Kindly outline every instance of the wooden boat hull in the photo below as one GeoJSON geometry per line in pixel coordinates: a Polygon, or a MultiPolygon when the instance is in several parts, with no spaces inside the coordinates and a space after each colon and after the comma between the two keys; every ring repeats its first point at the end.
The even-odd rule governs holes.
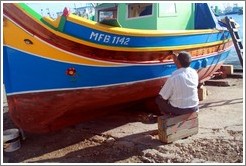
{"type": "Polygon", "coordinates": [[[31,93],[18,95],[14,95],[8,96],[10,114],[13,120],[17,124],[22,128],[27,131],[40,133],[41,132],[48,132],[62,128],[66,126],[78,123],[82,121],[89,120],[93,118],[101,116],[109,112],[112,106],[118,105],[119,107],[125,104],[129,104],[129,98],[132,102],[145,99],[147,95],[150,97],[156,95],[160,89],[161,85],[164,83],[164,79],[158,79],[156,80],[137,83],[133,83],[128,85],[119,85],[106,87],[82,89],[62,91],[57,91],[37,93],[31,93]]]}
{"type": "MultiPolygon", "coordinates": [[[[58,130],[70,125],[73,125],[105,115],[109,113],[118,107],[123,107],[129,105],[129,103],[143,101],[147,98],[151,98],[156,97],[167,78],[155,79],[157,80],[146,81],[124,85],[119,85],[97,88],[80,89],[72,90],[60,91],[42,92],[22,94],[12,95],[8,96],[9,112],[10,115],[15,124],[24,130],[35,133],[44,133],[58,130]]],[[[207,75],[211,74],[212,72],[220,68],[220,64],[210,67],[211,72],[207,73],[208,69],[203,69],[198,72],[207,75]]],[[[150,109],[156,109],[154,107],[150,109]]]]}
{"type": "MultiPolygon", "coordinates": [[[[26,61],[21,61],[22,57],[16,61],[12,67],[12,71],[18,71],[17,75],[25,75],[26,79],[22,79],[23,77],[14,76],[11,78],[13,82],[17,82],[12,87],[13,93],[9,90],[7,97],[10,115],[16,125],[26,131],[40,133],[53,131],[74,124],[97,117],[106,113],[114,107],[121,107],[129,103],[147,99],[156,96],[170,74],[176,69],[173,63],[148,66],[135,66],[136,72],[130,67],[121,67],[117,72],[117,67],[114,66],[112,71],[105,71],[105,74],[101,68],[94,67],[94,74],[86,70],[80,65],[72,65],[78,75],[72,76],[67,75],[66,70],[71,64],[63,64],[60,68],[57,61],[54,65],[52,60],[45,60],[39,57],[28,55],[34,59],[26,61]],[[132,71],[133,76],[138,77],[138,73],[145,73],[144,76],[152,76],[147,79],[116,83],[109,85],[108,84],[97,86],[98,85],[83,87],[81,82],[83,77],[90,79],[97,78],[101,81],[110,81],[110,78],[129,79],[124,70],[128,72],[132,71]],[[40,74],[34,74],[40,72],[39,60],[41,64],[47,64],[49,67],[42,68],[43,77],[40,78],[40,74]],[[63,79],[56,79],[57,75],[63,75],[63,79]],[[28,70],[23,66],[29,66],[28,70]],[[88,73],[83,75],[84,71],[88,73]],[[81,87],[77,87],[78,83],[81,87]],[[55,86],[55,90],[51,88],[55,86]],[[162,70],[166,72],[161,73],[162,70]],[[51,61],[49,66],[49,61],[51,61]]],[[[194,67],[198,64],[202,65],[203,60],[208,62],[207,67],[198,70],[199,77],[200,81],[209,79],[215,71],[219,69],[228,55],[229,51],[225,51],[219,55],[216,55],[195,60],[191,63],[194,67]]],[[[16,53],[20,56],[22,54],[16,53]]],[[[106,67],[110,69],[111,67],[106,67]]]]}
{"type": "Polygon", "coordinates": [[[109,34],[109,27],[88,22],[72,16],[66,16],[63,21],[62,31],[60,26],[56,27],[54,23],[50,23],[42,21],[43,18],[38,19],[31,14],[32,12],[27,13],[26,9],[15,4],[4,4],[4,26],[3,31],[4,35],[3,60],[4,83],[6,89],[10,115],[16,125],[26,131],[37,133],[43,133],[57,130],[67,126],[91,119],[106,113],[113,108],[127,105],[130,103],[142,101],[156,96],[165,82],[172,72],[176,70],[176,66],[171,59],[169,51],[179,51],[184,50],[192,53],[192,61],[191,66],[198,71],[199,77],[199,81],[202,82],[210,78],[213,73],[218,70],[228,56],[232,45],[232,43],[227,31],[209,30],[183,32],[156,32],[149,34],[145,31],[138,32],[133,30],[129,33],[123,34],[121,29],[112,30],[109,34]],[[137,40],[129,45],[121,45],[112,43],[108,46],[99,39],[100,34],[112,35],[121,35],[122,36],[131,34],[131,40],[137,40]],[[84,37],[80,32],[82,27],[92,31],[87,33],[98,32],[99,36],[93,35],[94,37],[90,40],[84,37]],[[70,26],[74,31],[69,30],[70,26]],[[93,29],[93,24],[97,29],[93,29]],[[139,40],[143,40],[140,45],[139,40]],[[150,42],[155,44],[150,45],[150,42]]]}

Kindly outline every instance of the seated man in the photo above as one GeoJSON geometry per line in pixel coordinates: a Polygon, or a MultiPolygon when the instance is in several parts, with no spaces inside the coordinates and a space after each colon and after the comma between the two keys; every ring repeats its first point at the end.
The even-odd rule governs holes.
{"type": "Polygon", "coordinates": [[[199,110],[198,106],[199,102],[197,90],[198,82],[198,76],[197,72],[193,68],[189,67],[191,62],[191,57],[189,53],[187,52],[180,52],[177,57],[175,54],[172,54],[172,57],[178,69],[178,70],[174,71],[170,77],[169,77],[159,93],[159,95],[156,99],[156,103],[158,104],[160,111],[163,114],[167,114],[178,115],[195,112],[199,110]]]}

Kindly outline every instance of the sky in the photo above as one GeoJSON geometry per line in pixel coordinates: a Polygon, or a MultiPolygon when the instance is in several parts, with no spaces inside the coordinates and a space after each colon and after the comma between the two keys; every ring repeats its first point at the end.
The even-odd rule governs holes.
{"type": "Polygon", "coordinates": [[[62,10],[66,7],[70,9],[72,12],[74,8],[76,8],[80,7],[85,6],[85,3],[81,3],[77,1],[76,3],[69,2],[65,3],[66,2],[59,2],[59,1],[56,3],[51,3],[45,2],[39,3],[41,2],[35,3],[27,3],[28,7],[29,6],[40,14],[42,15],[42,12],[45,16],[47,13],[48,12],[50,12],[51,15],[56,17],[56,13],[59,12],[64,11],[62,10]]]}
{"type": "MultiPolygon", "coordinates": [[[[47,15],[47,12],[50,12],[51,16],[57,17],[56,13],[59,12],[63,11],[64,8],[67,7],[73,12],[73,9],[76,7],[80,7],[85,6],[86,3],[90,3],[91,2],[95,3],[96,1],[58,1],[54,2],[50,1],[42,1],[44,2],[39,1],[33,2],[30,1],[26,3],[28,4],[28,5],[40,14],[42,15],[42,13],[45,15],[47,15]],[[42,9],[42,12],[41,11],[42,9]]],[[[205,2],[209,3],[209,6],[216,6],[216,5],[221,9],[223,10],[227,5],[233,6],[234,3],[238,3],[238,6],[244,6],[243,1],[198,1],[201,2],[205,2]]],[[[111,3],[114,1],[107,1],[105,2],[111,3]]],[[[100,2],[101,4],[101,1],[97,1],[98,3],[100,2]]],[[[149,1],[147,2],[152,2],[150,1],[149,1]]],[[[155,2],[154,0],[153,2],[155,2]]]]}

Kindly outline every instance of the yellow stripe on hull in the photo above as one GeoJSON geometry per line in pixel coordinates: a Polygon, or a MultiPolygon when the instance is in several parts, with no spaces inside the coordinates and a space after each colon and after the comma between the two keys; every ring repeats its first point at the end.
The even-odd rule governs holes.
{"type": "Polygon", "coordinates": [[[77,38],[75,38],[59,32],[57,31],[52,32],[56,34],[56,35],[72,41],[82,44],[92,47],[93,47],[106,50],[122,51],[137,52],[141,51],[143,52],[148,51],[152,52],[159,51],[168,51],[172,50],[175,51],[187,49],[201,48],[211,46],[218,45],[227,42],[232,39],[228,39],[223,41],[209,42],[210,43],[197,44],[188,45],[178,46],[160,47],[127,47],[121,48],[123,47],[112,46],[102,45],[90,42],[85,41],[77,38]]]}
{"type": "MultiPolygon", "coordinates": [[[[123,34],[133,36],[172,36],[190,35],[195,34],[205,34],[216,33],[220,30],[213,29],[199,30],[178,30],[180,31],[172,30],[138,30],[125,28],[113,27],[101,24],[102,25],[98,25],[98,23],[78,16],[70,14],[67,18],[68,21],[71,21],[77,24],[89,27],[90,28],[92,27],[97,30],[110,33],[121,35],[123,34]]],[[[198,48],[209,46],[217,45],[228,41],[230,40],[219,41],[207,43],[200,44],[186,45],[181,46],[161,47],[127,47],[121,48],[123,47],[112,46],[102,45],[82,40],[60,32],[56,31],[37,20],[37,19],[33,18],[33,20],[50,31],[56,35],[71,41],[92,47],[93,47],[106,50],[125,51],[134,52],[145,51],[149,51],[153,52],[158,51],[166,51],[173,50],[175,51],[187,49],[198,48]]],[[[30,17],[33,17],[30,15],[24,10],[17,5],[19,4],[15,4],[16,6],[30,17]]],[[[57,24],[56,20],[53,22],[57,24]]],[[[61,18],[56,18],[59,19],[61,18]]]]}
{"type": "Polygon", "coordinates": [[[75,23],[81,25],[88,27],[92,27],[97,30],[110,33],[121,35],[123,34],[131,36],[144,36],[142,37],[151,36],[157,36],[155,37],[162,36],[179,36],[183,35],[202,34],[216,33],[219,31],[215,29],[197,30],[153,30],[143,30],[137,29],[139,30],[134,29],[118,27],[114,27],[101,24],[99,26],[97,22],[86,19],[82,17],[76,15],[70,14],[69,16],[68,14],[67,20],[75,23]]]}
{"type": "MultiPolygon", "coordinates": [[[[70,14],[67,16],[67,20],[70,21],[71,21],[77,24],[89,27],[97,30],[111,33],[120,35],[125,34],[131,36],[144,36],[142,37],[151,36],[172,36],[176,35],[178,36],[183,35],[202,34],[216,33],[220,31],[216,29],[191,30],[178,30],[180,31],[172,30],[139,30],[127,28],[117,27],[108,26],[103,24],[98,25],[98,22],[92,21],[76,15],[70,14]]],[[[27,13],[29,12],[27,12],[18,5],[20,4],[13,4],[17,7],[30,17],[33,17],[27,13]]],[[[47,29],[52,30],[52,29],[47,27],[47,26],[43,24],[41,25],[47,28],[47,29]]],[[[34,18],[33,19],[40,24],[41,23],[34,18]]],[[[51,22],[50,19],[48,22],[52,23],[51,22]]],[[[56,19],[60,19],[59,17],[56,19]]]]}
{"type": "Polygon", "coordinates": [[[6,19],[4,22],[4,27],[3,32],[5,37],[8,36],[8,38],[4,38],[3,40],[4,44],[18,49],[23,50],[32,54],[35,54],[42,57],[59,61],[71,63],[81,64],[85,65],[104,66],[109,66],[120,65],[120,63],[109,62],[91,59],[77,55],[72,54],[68,52],[60,50],[48,44],[41,41],[41,40],[30,34],[29,34],[19,27],[10,21],[6,19]],[[33,43],[32,45],[24,43],[24,39],[28,39],[32,41],[33,43]]]}

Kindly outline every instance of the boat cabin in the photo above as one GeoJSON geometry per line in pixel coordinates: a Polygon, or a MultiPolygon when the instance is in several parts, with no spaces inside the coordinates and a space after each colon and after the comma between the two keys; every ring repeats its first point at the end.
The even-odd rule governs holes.
{"type": "Polygon", "coordinates": [[[213,19],[211,10],[206,3],[175,3],[170,3],[103,3],[99,5],[95,8],[95,21],[100,22],[106,19],[116,19],[121,26],[125,28],[143,29],[164,30],[181,30],[204,29],[215,27],[217,23],[209,21],[213,19]]]}

